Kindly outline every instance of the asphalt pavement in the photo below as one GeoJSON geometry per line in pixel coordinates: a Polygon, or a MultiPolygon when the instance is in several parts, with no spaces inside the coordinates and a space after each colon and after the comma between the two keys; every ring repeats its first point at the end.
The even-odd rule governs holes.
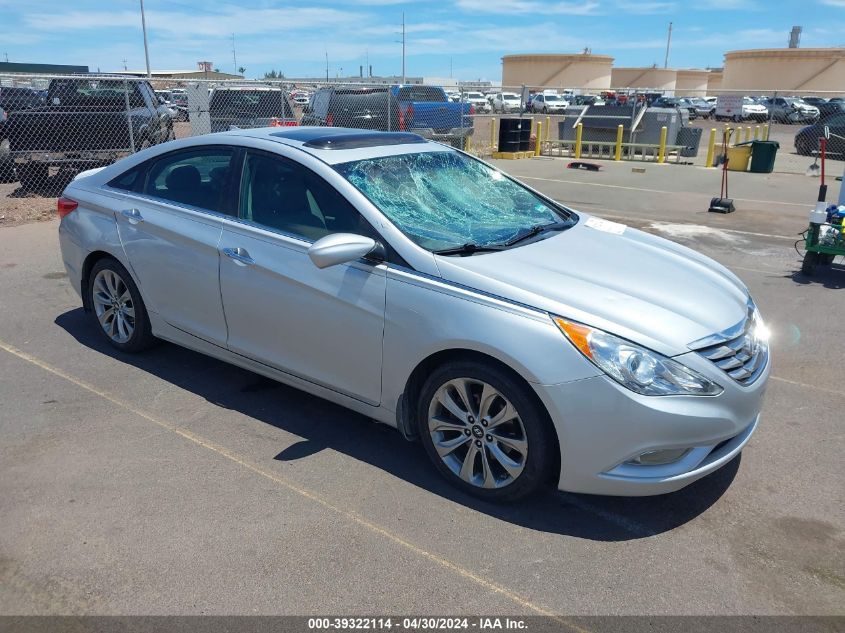
{"type": "Polygon", "coordinates": [[[648,165],[645,175],[607,162],[598,173],[565,170],[566,160],[537,159],[499,163],[530,185],[573,206],[690,245],[733,269],[748,285],[773,333],[773,370],[761,426],[739,459],[682,491],[661,497],[626,499],[549,492],[523,503],[495,507],[456,492],[440,479],[418,445],[406,443],[393,430],[317,398],[167,343],[139,356],[117,353],[102,341],[63,273],[54,221],[0,229],[0,573],[0,614],[470,614],[559,615],[562,626],[585,630],[572,616],[634,614],[845,615],[845,486],[842,379],[845,264],[810,279],[801,276],[793,244],[804,227],[818,181],[801,176],[739,174],[732,184],[739,211],[725,217],[705,212],[718,187],[718,173],[700,168],[648,165]]]}

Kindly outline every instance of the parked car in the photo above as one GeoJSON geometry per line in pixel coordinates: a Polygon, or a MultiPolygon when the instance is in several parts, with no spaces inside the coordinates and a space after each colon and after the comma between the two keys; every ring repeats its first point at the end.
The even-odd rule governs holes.
{"type": "Polygon", "coordinates": [[[820,117],[820,112],[818,108],[806,103],[799,98],[791,97],[774,97],[766,99],[763,103],[769,110],[772,121],[783,123],[804,123],[816,121],[820,117]]]}
{"type": "Polygon", "coordinates": [[[44,99],[40,92],[33,88],[27,87],[10,87],[0,86],[0,106],[7,114],[18,111],[37,107],[44,104],[44,99]]]}
{"type": "Polygon", "coordinates": [[[189,120],[187,105],[187,96],[184,91],[180,93],[168,90],[156,90],[155,92],[161,103],[169,108],[171,115],[175,121],[180,121],[184,122],[189,120]]]}
{"type": "MultiPolygon", "coordinates": [[[[141,351],[163,338],[325,398],[399,430],[406,439],[419,440],[438,471],[457,487],[490,501],[521,498],[553,480],[561,490],[610,495],[648,495],[675,491],[729,463],[740,453],[758,425],[770,367],[766,328],[745,285],[724,266],[675,242],[571,210],[471,156],[412,134],[301,127],[278,130],[254,129],[185,139],[143,151],[105,169],[86,172],[69,184],[59,201],[59,240],[68,278],[100,336],[121,353],[141,351]]],[[[343,419],[311,421],[346,432],[343,419]]]]}
{"type": "Polygon", "coordinates": [[[701,98],[692,97],[685,100],[689,108],[695,112],[696,116],[706,119],[712,117],[715,113],[715,101],[712,103],[701,98]]]}
{"type": "Polygon", "coordinates": [[[829,132],[830,137],[827,142],[826,153],[839,157],[845,157],[845,112],[840,112],[828,115],[815,123],[811,125],[804,127],[795,135],[794,144],[797,153],[803,155],[817,155],[820,150],[820,138],[825,137],[825,127],[829,132]]]}
{"type": "Polygon", "coordinates": [[[490,112],[492,108],[486,97],[480,92],[465,92],[462,96],[462,101],[472,105],[477,113],[486,113],[490,112]]]}
{"type": "Polygon", "coordinates": [[[495,94],[492,105],[493,111],[501,113],[518,112],[521,110],[521,96],[515,93],[502,92],[495,94]]]}
{"type": "Polygon", "coordinates": [[[689,116],[689,120],[695,120],[698,116],[697,109],[685,99],[670,97],[660,97],[651,103],[650,107],[659,108],[669,108],[681,110],[682,109],[687,111],[689,116]]]}
{"type": "Polygon", "coordinates": [[[386,131],[395,131],[404,129],[404,122],[398,102],[388,87],[375,88],[322,88],[315,92],[309,105],[303,107],[303,115],[299,124],[305,126],[334,126],[386,131]]]}
{"type": "Polygon", "coordinates": [[[308,92],[301,90],[294,90],[289,95],[291,100],[294,104],[301,105],[305,105],[309,103],[311,96],[308,92]]]}
{"type": "Polygon", "coordinates": [[[586,105],[590,106],[597,105],[603,105],[606,103],[603,99],[598,96],[594,95],[574,95],[571,101],[571,105],[582,106],[586,105]]]}
{"type": "Polygon", "coordinates": [[[212,133],[237,128],[247,128],[277,126],[297,126],[298,122],[293,113],[293,109],[287,94],[281,88],[231,87],[214,88],[211,93],[209,103],[209,114],[212,133]]]}
{"type": "Polygon", "coordinates": [[[130,152],[173,139],[172,119],[167,108],[160,103],[149,83],[144,82],[90,78],[51,79],[48,90],[48,104],[10,113],[6,125],[12,155],[22,187],[32,189],[46,182],[50,165],[76,170],[105,165],[130,152]]]}
{"type": "Polygon", "coordinates": [[[819,110],[820,119],[830,115],[845,111],[845,103],[837,101],[829,101],[826,99],[818,97],[808,96],[810,97],[802,97],[802,100],[806,103],[815,107],[819,110]]]}
{"type": "Polygon", "coordinates": [[[468,103],[450,103],[443,88],[434,86],[412,85],[397,86],[392,87],[391,91],[399,103],[402,125],[400,129],[413,132],[430,139],[447,143],[462,149],[466,138],[472,135],[474,130],[473,123],[474,106],[468,103]]]}
{"type": "Polygon", "coordinates": [[[553,113],[563,113],[570,104],[564,98],[556,94],[545,94],[541,93],[534,96],[531,102],[531,111],[548,114],[553,113]]]}

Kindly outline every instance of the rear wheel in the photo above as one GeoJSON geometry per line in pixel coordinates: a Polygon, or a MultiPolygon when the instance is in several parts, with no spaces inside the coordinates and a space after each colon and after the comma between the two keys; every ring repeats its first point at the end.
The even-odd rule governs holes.
{"type": "Polygon", "coordinates": [[[46,163],[31,162],[20,165],[17,170],[19,179],[22,186],[25,190],[37,190],[46,186],[49,174],[49,169],[46,163]]]}
{"type": "Polygon", "coordinates": [[[148,315],[138,289],[128,272],[117,260],[109,257],[98,260],[90,273],[88,284],[88,296],[98,328],[112,346],[122,351],[131,352],[143,351],[155,344],[156,340],[152,334],[148,315]]]}
{"type": "Polygon", "coordinates": [[[812,251],[806,251],[802,264],[801,271],[805,276],[811,276],[814,274],[816,265],[819,263],[819,254],[812,251]]]}
{"type": "Polygon", "coordinates": [[[420,436],[429,456],[444,477],[466,492],[491,501],[509,501],[524,497],[538,490],[548,479],[554,462],[554,435],[545,412],[524,386],[506,372],[495,367],[469,362],[452,362],[434,371],[422,387],[417,408],[417,418],[420,436]]]}
{"type": "Polygon", "coordinates": [[[796,150],[799,155],[808,156],[812,155],[814,150],[813,149],[812,144],[808,138],[802,137],[796,140],[796,150]]]}

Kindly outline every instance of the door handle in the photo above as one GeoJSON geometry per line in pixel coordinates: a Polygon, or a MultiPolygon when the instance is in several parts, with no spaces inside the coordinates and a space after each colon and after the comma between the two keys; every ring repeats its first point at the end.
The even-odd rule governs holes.
{"type": "Polygon", "coordinates": [[[125,209],[121,211],[121,214],[127,218],[131,224],[136,224],[142,222],[143,218],[139,210],[134,208],[132,209],[125,209]]]}
{"type": "Polygon", "coordinates": [[[240,247],[236,248],[224,248],[223,253],[233,260],[234,260],[237,265],[247,266],[255,264],[255,260],[251,258],[246,249],[240,247]]]}

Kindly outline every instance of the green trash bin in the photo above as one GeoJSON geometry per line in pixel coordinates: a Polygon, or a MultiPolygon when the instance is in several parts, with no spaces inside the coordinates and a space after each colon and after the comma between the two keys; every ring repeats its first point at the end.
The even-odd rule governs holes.
{"type": "Polygon", "coordinates": [[[755,140],[751,142],[752,148],[752,154],[749,171],[755,173],[773,173],[776,154],[779,148],[779,143],[776,141],[763,141],[755,140]]]}

